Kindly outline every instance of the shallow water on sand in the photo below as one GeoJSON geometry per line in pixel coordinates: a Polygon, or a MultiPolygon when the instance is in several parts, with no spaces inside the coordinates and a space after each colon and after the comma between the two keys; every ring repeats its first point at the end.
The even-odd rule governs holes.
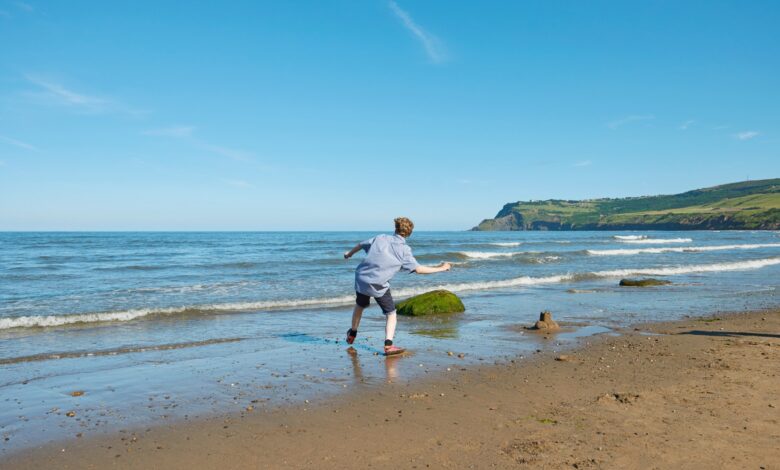
{"type": "Polygon", "coordinates": [[[467,364],[499,360],[541,349],[566,347],[577,335],[594,334],[641,321],[669,320],[727,310],[745,310],[779,306],[780,238],[775,232],[519,232],[511,233],[443,232],[415,233],[408,241],[420,263],[457,262],[452,272],[428,276],[398,274],[392,285],[397,299],[441,286],[459,292],[467,308],[464,314],[434,318],[400,318],[397,343],[412,350],[408,355],[387,360],[379,355],[384,321],[375,305],[366,312],[354,350],[347,350],[342,337],[348,326],[353,295],[353,271],[360,258],[344,261],[341,253],[373,233],[2,233],[0,241],[0,454],[46,441],[228,411],[299,403],[351,389],[452,371],[467,364]],[[545,309],[552,310],[557,320],[590,326],[546,340],[516,328],[531,323],[545,309]],[[661,276],[673,284],[650,289],[618,288],[620,277],[661,276]]]}

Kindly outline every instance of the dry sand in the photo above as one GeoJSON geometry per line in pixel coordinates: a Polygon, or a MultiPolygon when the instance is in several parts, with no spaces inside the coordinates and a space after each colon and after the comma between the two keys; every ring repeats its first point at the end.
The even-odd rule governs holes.
{"type": "Polygon", "coordinates": [[[267,411],[247,411],[242,414],[67,442],[25,451],[0,462],[2,468],[331,468],[638,468],[644,469],[713,468],[760,469],[780,468],[780,311],[730,315],[715,319],[649,325],[614,336],[603,336],[561,356],[544,353],[507,364],[460,370],[411,384],[390,384],[308,405],[267,411]]]}

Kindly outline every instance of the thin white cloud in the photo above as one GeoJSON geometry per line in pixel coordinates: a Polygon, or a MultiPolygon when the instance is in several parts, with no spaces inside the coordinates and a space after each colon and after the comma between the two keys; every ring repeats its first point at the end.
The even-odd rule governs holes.
{"type": "Polygon", "coordinates": [[[388,4],[392,12],[400,19],[402,23],[415,37],[419,41],[423,47],[430,60],[435,63],[442,63],[447,60],[447,56],[441,43],[435,36],[425,30],[412,19],[408,12],[400,8],[394,0],[389,0],[388,4]]]}
{"type": "Polygon", "coordinates": [[[78,93],[68,89],[61,85],[32,75],[26,75],[25,77],[28,81],[37,86],[43,91],[38,92],[38,96],[49,99],[52,103],[56,103],[67,106],[72,106],[87,109],[93,111],[98,111],[105,107],[108,103],[105,99],[78,93]]]}
{"type": "Polygon", "coordinates": [[[25,77],[28,82],[37,87],[37,91],[25,93],[29,97],[41,104],[52,106],[57,106],[69,108],[75,111],[92,114],[113,113],[126,114],[135,116],[145,114],[146,112],[133,109],[115,100],[74,91],[57,82],[28,73],[25,77]]]}
{"type": "Polygon", "coordinates": [[[687,120],[681,124],[680,125],[678,128],[680,130],[686,130],[694,124],[697,122],[694,120],[687,120]]]}
{"type": "Polygon", "coordinates": [[[739,140],[743,141],[752,139],[760,135],[760,132],[756,131],[744,131],[736,134],[733,136],[739,140]]]}
{"type": "Polygon", "coordinates": [[[583,160],[572,165],[575,167],[584,167],[592,165],[592,161],[590,160],[583,160]]]}
{"type": "Polygon", "coordinates": [[[0,141],[25,150],[35,152],[40,151],[36,147],[32,145],[25,142],[21,141],[5,136],[0,135],[0,141]]]}
{"type": "Polygon", "coordinates": [[[186,138],[191,137],[196,127],[193,126],[178,125],[169,127],[149,130],[143,132],[144,135],[157,136],[161,136],[177,138],[186,138]]]}
{"type": "Polygon", "coordinates": [[[617,129],[617,128],[630,123],[640,121],[651,120],[655,119],[655,115],[631,115],[610,122],[606,125],[611,129],[617,129]]]}

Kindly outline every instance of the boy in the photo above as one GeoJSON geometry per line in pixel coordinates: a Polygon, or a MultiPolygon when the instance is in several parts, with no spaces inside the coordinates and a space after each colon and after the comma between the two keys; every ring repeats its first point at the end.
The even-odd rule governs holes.
{"type": "Polygon", "coordinates": [[[412,233],[414,225],[408,218],[400,217],[395,219],[395,232],[393,236],[382,234],[360,243],[344,254],[344,258],[348,259],[360,250],[365,250],[367,255],[355,270],[356,305],[353,312],[351,328],[347,332],[346,342],[351,345],[356,337],[363,311],[369,304],[372,296],[386,316],[386,338],[384,344],[385,355],[401,354],[405,349],[394,346],[393,339],[397,322],[395,307],[390,290],[389,281],[399,270],[411,273],[429,274],[451,270],[451,263],[444,262],[437,266],[422,266],[414,258],[410,247],[406,244],[406,240],[412,233]]]}

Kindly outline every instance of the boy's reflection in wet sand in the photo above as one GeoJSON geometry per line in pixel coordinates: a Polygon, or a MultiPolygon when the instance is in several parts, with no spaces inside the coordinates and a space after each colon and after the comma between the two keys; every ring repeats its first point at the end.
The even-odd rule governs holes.
{"type": "MultiPolygon", "coordinates": [[[[353,369],[353,375],[357,383],[365,383],[366,381],[362,369],[357,349],[353,347],[348,347],[347,352],[351,361],[353,369]]],[[[398,370],[398,364],[399,360],[402,356],[397,356],[385,357],[385,370],[386,376],[385,378],[387,383],[391,383],[398,378],[399,373],[398,370]]]]}
{"type": "Polygon", "coordinates": [[[353,375],[356,382],[361,383],[365,382],[357,350],[351,346],[346,350],[349,356],[352,364],[353,370],[353,375]]]}
{"type": "Polygon", "coordinates": [[[398,365],[401,358],[400,354],[395,356],[390,356],[385,358],[386,381],[391,384],[398,376],[398,365]]]}

